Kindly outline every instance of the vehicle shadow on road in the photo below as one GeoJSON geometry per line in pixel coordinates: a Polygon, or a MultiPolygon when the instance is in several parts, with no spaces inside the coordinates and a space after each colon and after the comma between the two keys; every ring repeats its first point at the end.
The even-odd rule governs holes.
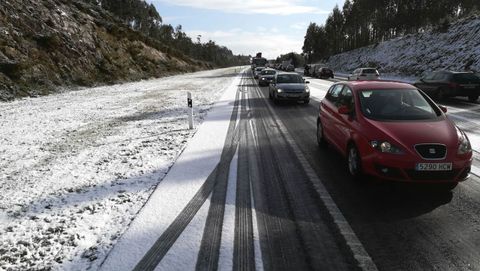
{"type": "Polygon", "coordinates": [[[365,176],[360,180],[355,180],[348,174],[345,159],[330,147],[323,150],[318,150],[318,156],[327,157],[331,168],[343,169],[336,172],[335,176],[329,177],[337,183],[334,193],[338,196],[342,193],[348,197],[341,199],[341,203],[347,201],[347,204],[356,206],[354,209],[361,212],[365,212],[366,217],[385,222],[392,222],[409,218],[417,217],[429,213],[442,206],[451,202],[454,192],[447,190],[443,186],[435,184],[424,184],[393,182],[382,180],[372,176],[365,176]],[[349,199],[348,195],[356,195],[349,199]],[[343,190],[343,192],[337,191],[339,189],[343,190]]]}

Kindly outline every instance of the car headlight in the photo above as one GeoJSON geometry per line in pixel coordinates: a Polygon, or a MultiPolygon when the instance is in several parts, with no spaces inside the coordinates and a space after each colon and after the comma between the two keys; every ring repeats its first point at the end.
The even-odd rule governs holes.
{"type": "Polygon", "coordinates": [[[466,134],[462,131],[460,131],[461,133],[461,135],[459,139],[460,143],[458,147],[457,155],[458,154],[463,154],[470,153],[472,150],[470,142],[466,134]]]}
{"type": "Polygon", "coordinates": [[[277,89],[278,94],[279,93],[283,92],[283,90],[281,89],[277,89]]]}
{"type": "Polygon", "coordinates": [[[383,153],[398,154],[402,154],[404,153],[403,150],[387,141],[383,141],[373,140],[375,141],[371,141],[370,144],[373,148],[383,153]]]}

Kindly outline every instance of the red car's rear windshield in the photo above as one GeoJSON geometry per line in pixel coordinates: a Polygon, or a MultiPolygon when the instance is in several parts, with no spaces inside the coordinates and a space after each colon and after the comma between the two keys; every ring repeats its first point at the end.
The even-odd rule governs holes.
{"type": "Polygon", "coordinates": [[[417,89],[390,89],[386,90],[364,90],[359,92],[359,96],[362,113],[366,117],[370,119],[382,121],[396,121],[419,120],[430,120],[437,119],[441,114],[440,110],[432,105],[417,89]]]}

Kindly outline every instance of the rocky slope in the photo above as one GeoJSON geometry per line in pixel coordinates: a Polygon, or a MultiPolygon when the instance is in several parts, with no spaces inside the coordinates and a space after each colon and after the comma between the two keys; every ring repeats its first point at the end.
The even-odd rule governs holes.
{"type": "Polygon", "coordinates": [[[34,96],[47,94],[67,86],[88,86],[136,80],[210,68],[208,64],[188,58],[181,53],[126,27],[111,14],[101,8],[79,0],[2,0],[0,7],[0,100],[7,100],[20,96],[34,96]]]}
{"type": "Polygon", "coordinates": [[[480,71],[480,17],[470,17],[470,18],[459,21],[449,26],[443,26],[433,30],[413,35],[408,35],[373,45],[357,49],[330,57],[327,64],[337,71],[350,72],[359,67],[379,67],[381,73],[394,74],[410,76],[418,76],[427,71],[442,69],[458,70],[469,70],[480,71]]]}

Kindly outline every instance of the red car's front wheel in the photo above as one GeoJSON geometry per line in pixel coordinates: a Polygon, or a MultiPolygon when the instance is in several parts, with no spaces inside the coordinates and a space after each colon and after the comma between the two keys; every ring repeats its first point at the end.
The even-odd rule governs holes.
{"type": "Polygon", "coordinates": [[[356,179],[360,178],[362,175],[362,168],[360,156],[358,150],[354,144],[351,144],[348,149],[348,159],[347,157],[348,167],[350,175],[356,179]]]}
{"type": "Polygon", "coordinates": [[[323,128],[322,124],[320,120],[318,120],[317,123],[317,141],[318,145],[322,147],[326,146],[327,143],[324,136],[323,128]]]}

